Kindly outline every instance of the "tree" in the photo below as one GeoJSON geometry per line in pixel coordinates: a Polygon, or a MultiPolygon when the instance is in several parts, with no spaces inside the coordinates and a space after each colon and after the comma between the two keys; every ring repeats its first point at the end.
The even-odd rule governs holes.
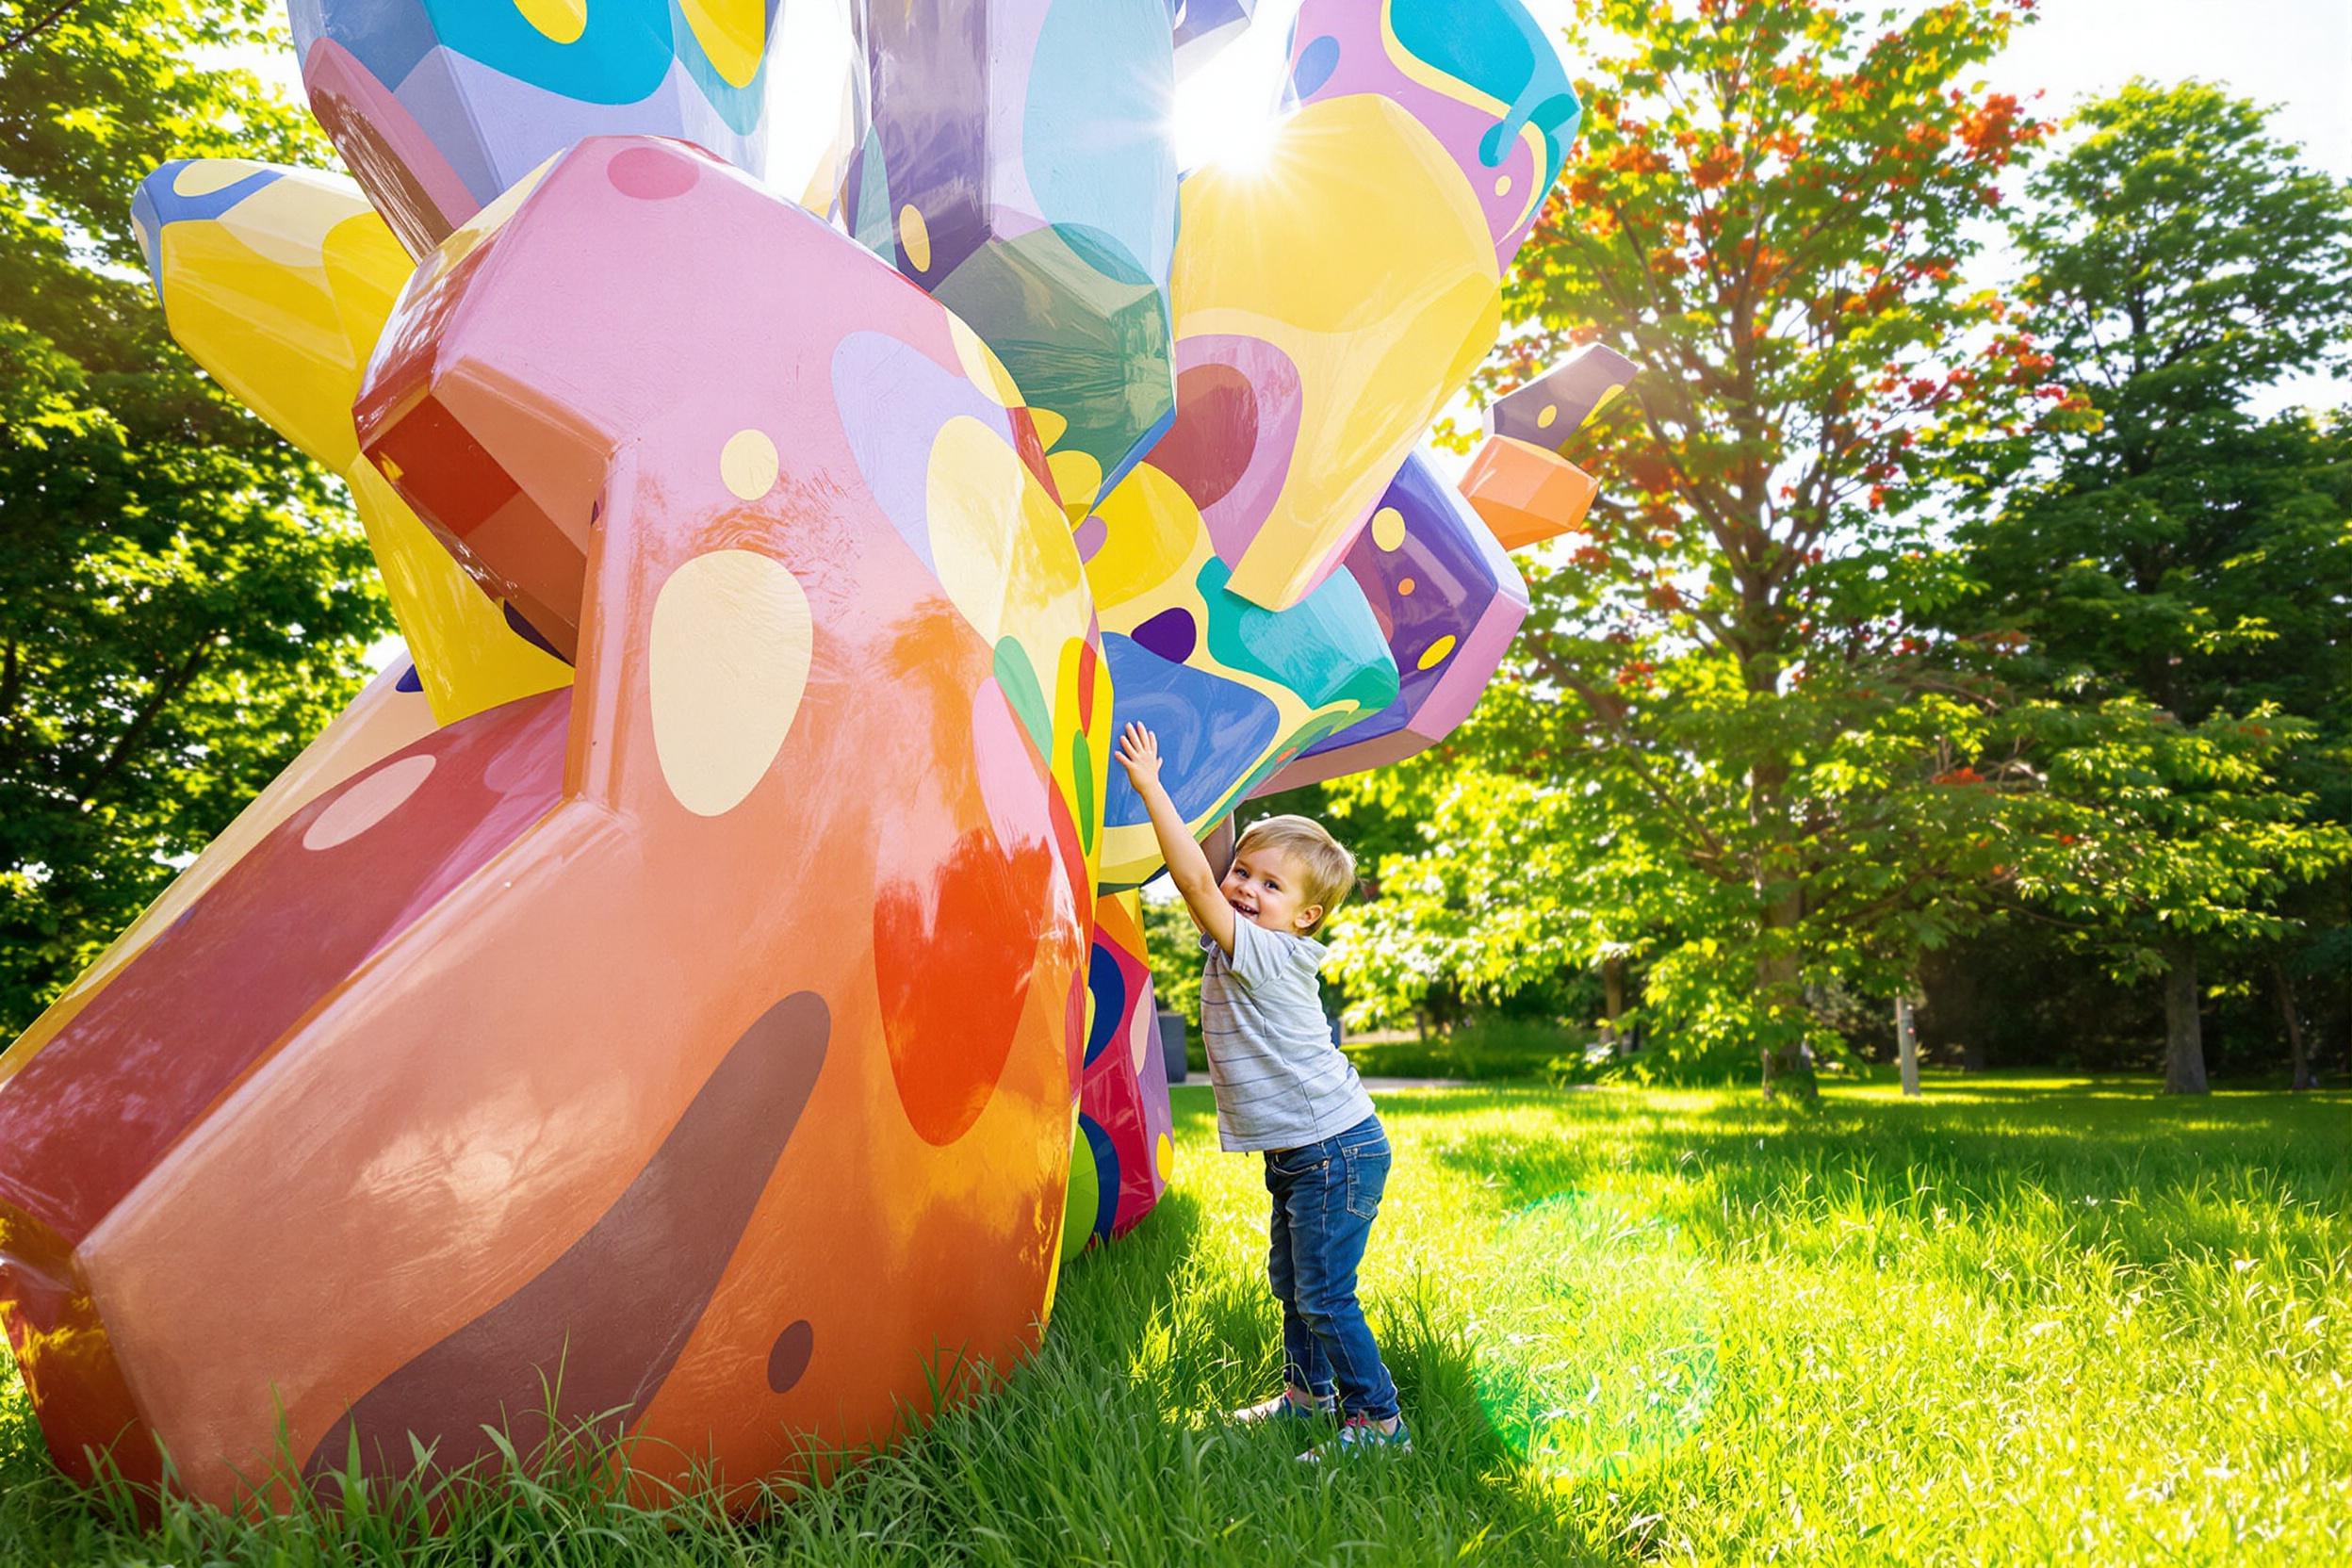
{"type": "Polygon", "coordinates": [[[276,9],[262,0],[86,0],[73,7],[0,3],[0,39],[23,39],[0,57],[0,1036],[15,1033],[348,699],[365,670],[364,650],[390,623],[367,548],[335,485],[212,385],[168,338],[126,212],[136,182],[169,156],[233,155],[319,163],[331,156],[307,117],[242,71],[195,64],[200,56],[275,38],[276,9]]]}
{"type": "Polygon", "coordinates": [[[2097,704],[2041,703],[2024,717],[2039,729],[2049,785],[2031,804],[2039,830],[2019,835],[2018,895],[2071,923],[2071,934],[2092,945],[2118,976],[2160,979],[2165,1006],[2165,1091],[2202,1094],[2208,1087],[2199,1013],[2199,955],[2218,944],[2275,943],[2294,928],[2277,906],[2286,890],[2352,860],[2352,836],[2341,825],[2306,821],[2311,797],[2284,789],[2272,771],[2278,758],[2310,736],[2309,727],[2264,708],[2241,720],[2219,714],[2194,727],[2135,697],[2097,704]]]}
{"type": "Polygon", "coordinates": [[[1808,1000],[1839,986],[1892,996],[1924,946],[1945,939],[2001,865],[1999,803],[2024,781],[1993,748],[1992,643],[1938,658],[1923,625],[1960,591],[1953,556],[1935,547],[1919,509],[1957,444],[2017,422],[2032,396],[2075,410],[2001,301],[1960,280],[2001,170],[2044,131],[2013,99],[1961,85],[2004,43],[2029,0],[1951,0],[1891,22],[1830,2],[1586,0],[1571,31],[1589,112],[1578,152],[1506,295],[1520,332],[1480,380],[1499,393],[1596,334],[1635,358],[1634,414],[1602,437],[1592,460],[1612,498],[1558,557],[1529,571],[1533,606],[1513,669],[1458,743],[1423,771],[1434,792],[1464,799],[1485,785],[1436,781],[1447,765],[1527,793],[1508,810],[1551,812],[1592,851],[1552,875],[1528,874],[1501,816],[1456,813],[1498,851],[1478,866],[1459,831],[1432,874],[1490,879],[1458,890],[1467,943],[1490,965],[1511,966],[1507,908],[1527,905],[1555,949],[1651,953],[1647,1005],[1678,1049],[1755,1051],[1767,1090],[1811,1091],[1807,1049],[1835,1043],[1808,1000]],[[1599,917],[1585,890],[1623,889],[1599,917]]]}
{"type": "Polygon", "coordinates": [[[2075,708],[2047,738],[2057,831],[2076,849],[2052,874],[2019,886],[2094,923],[2091,939],[2119,973],[2162,980],[2166,1000],[2167,1087],[2202,1090],[2199,956],[2253,950],[2263,985],[2278,987],[2290,1037],[2301,1028],[2290,966],[2309,934],[2294,905],[2331,897],[2296,890],[2343,863],[2343,823],[2352,820],[2352,424],[2297,412],[2260,420],[2246,411],[2253,394],[2291,374],[2342,364],[2352,321],[2352,195],[2266,134],[2264,111],[2211,85],[2135,83],[2082,109],[2069,143],[2036,171],[2014,235],[2027,274],[2020,290],[2058,376],[2085,389],[2099,418],[2046,427],[1985,448],[2001,499],[1960,533],[1984,591],[1957,621],[1967,629],[2008,628],[2025,640],[2014,673],[2075,708]]]}

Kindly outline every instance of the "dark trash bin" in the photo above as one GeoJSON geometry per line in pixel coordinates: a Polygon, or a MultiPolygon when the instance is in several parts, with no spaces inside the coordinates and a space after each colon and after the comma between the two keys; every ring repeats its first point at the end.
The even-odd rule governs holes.
{"type": "Polygon", "coordinates": [[[1186,1048],[1186,1026],[1183,1015],[1172,1011],[1161,1011],[1156,1015],[1167,1078],[1170,1084],[1184,1083],[1187,1077],[1186,1048]]]}

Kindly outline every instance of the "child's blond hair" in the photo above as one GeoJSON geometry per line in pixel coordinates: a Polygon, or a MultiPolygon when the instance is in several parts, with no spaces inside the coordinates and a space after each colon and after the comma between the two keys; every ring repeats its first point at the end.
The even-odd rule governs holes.
{"type": "Polygon", "coordinates": [[[1233,849],[1236,858],[1258,846],[1279,850],[1291,857],[1298,867],[1303,903],[1321,906],[1324,913],[1304,930],[1310,934],[1318,929],[1357,882],[1354,857],[1316,821],[1300,815],[1288,814],[1258,819],[1242,830],[1233,849]]]}

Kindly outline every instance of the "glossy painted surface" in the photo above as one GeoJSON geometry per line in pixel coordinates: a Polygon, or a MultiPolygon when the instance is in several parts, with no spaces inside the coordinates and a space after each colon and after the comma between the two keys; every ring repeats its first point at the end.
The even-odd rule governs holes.
{"type": "Polygon", "coordinates": [[[1525,580],[1462,496],[1416,453],[1391,485],[1345,563],[1347,573],[1363,588],[1401,678],[1396,700],[1320,741],[1257,788],[1260,794],[1363,771],[1412,756],[1443,739],[1465,719],[1492,678],[1528,609],[1525,580]]]}
{"type": "Polygon", "coordinates": [[[1109,698],[1078,564],[1011,384],[970,333],[850,241],[714,160],[673,141],[587,140],[416,280],[361,398],[361,436],[437,513],[453,504],[452,468],[500,493],[516,515],[484,558],[567,613],[580,661],[578,683],[433,730],[286,814],[0,1085],[0,1279],[11,1340],[61,1459],[124,1430],[117,1455],[136,1474],[161,1437],[194,1493],[222,1500],[268,1462],[280,1400],[298,1459],[336,1463],[353,1429],[370,1462],[405,1470],[411,1429],[463,1462],[502,1404],[527,1444],[540,1380],[564,1358],[564,1413],[645,1434],[655,1472],[711,1455],[736,1479],[790,1468],[800,1433],[829,1443],[888,1437],[940,1346],[1007,1364],[1030,1346],[1056,1268],[1080,1060],[1109,698]],[[729,275],[726,312],[675,281],[743,253],[774,265],[729,275]]]}
{"type": "Polygon", "coordinates": [[[1303,9],[1294,33],[1287,97],[1296,104],[1261,163],[1203,168],[1185,180],[1173,279],[1181,426],[1186,400],[1207,395],[1234,401],[1241,386],[1252,413],[1201,456],[1226,482],[1218,501],[1202,509],[1236,593],[1268,609],[1289,608],[1331,575],[1429,421],[1466,379],[1499,330],[1498,281],[1559,169],[1578,111],[1552,46],[1517,0],[1337,0],[1303,9]]]}
{"type": "Polygon", "coordinates": [[[1070,1216],[1062,1239],[1065,1258],[1093,1241],[1107,1242],[1128,1233],[1157,1204],[1173,1172],[1172,1121],[1166,1064],[1159,1043],[1156,1003],[1146,961],[1139,894],[1132,892],[1106,895],[1100,900],[1089,963],[1090,1010],[1070,1192],[1070,1216]]]}
{"type": "Polygon", "coordinates": [[[1370,92],[1392,98],[1433,134],[1459,168],[1485,217],[1498,274],[1515,257],[1562,166],[1581,118],[1580,106],[1547,30],[1515,0],[1306,0],[1293,24],[1289,93],[1302,101],[1370,92]]]}
{"type": "Polygon", "coordinates": [[[1558,451],[1626,391],[1638,370],[1633,361],[1603,344],[1589,344],[1576,351],[1543,375],[1495,400],[1486,410],[1486,433],[1558,451]]]}
{"type": "Polygon", "coordinates": [[[143,181],[132,204],[133,218],[173,338],[222,384],[294,444],[347,481],[384,577],[395,616],[435,716],[445,724],[494,706],[570,683],[571,669],[528,640],[437,543],[375,468],[362,459],[351,412],[365,368],[394,302],[415,267],[351,182],[315,172],[218,159],[167,162],[143,181]]]}
{"type": "Polygon", "coordinates": [[[1250,26],[1255,13],[1256,0],[1166,0],[1174,35],[1176,71],[1180,79],[1201,67],[1250,26]]]}
{"type": "Polygon", "coordinates": [[[1476,455],[1461,484],[1465,496],[1505,550],[1523,548],[1576,529],[1597,495],[1598,482],[1592,476],[1553,451],[1504,436],[1490,436],[1476,455]]]}
{"type": "MultiPolygon", "coordinates": [[[[1202,832],[1277,766],[1337,727],[1386,706],[1396,694],[1396,671],[1362,587],[1347,573],[1334,576],[1288,611],[1266,611],[1231,590],[1228,567],[1214,552],[1191,493],[1148,460],[1078,533],[1102,613],[1118,724],[1137,720],[1155,730],[1164,760],[1163,780],[1186,821],[1202,832]]],[[[1105,891],[1137,886],[1156,872],[1163,860],[1141,800],[1117,771],[1108,791],[1100,879],[1105,891]]],[[[1154,457],[1186,438],[1182,419],[1154,457]]]]}
{"type": "Polygon", "coordinates": [[[997,351],[1033,406],[1060,498],[1075,522],[1166,428],[1174,407],[1168,285],[1177,210],[1172,126],[1173,53],[1166,0],[856,0],[852,12],[867,77],[866,118],[841,189],[841,214],[853,234],[955,312],[997,351]]]}
{"type": "Polygon", "coordinates": [[[679,137],[756,173],[765,166],[765,57],[780,0],[289,0],[292,29],[313,110],[348,165],[408,250],[419,256],[545,160],[591,134],[649,134],[679,137]]]}
{"type": "Polygon", "coordinates": [[[1598,482],[1565,458],[1563,449],[1627,388],[1638,369],[1632,361],[1605,345],[1587,345],[1539,378],[1496,400],[1486,412],[1487,440],[1462,481],[1462,490],[1507,550],[1525,547],[1576,529],[1597,495],[1598,482]]]}
{"type": "Polygon", "coordinates": [[[199,897],[293,813],[330,790],[426,737],[439,727],[413,667],[403,662],[377,677],[204,851],[0,1058],[0,1087],[151,943],[190,913],[199,897]]]}
{"type": "MultiPolygon", "coordinates": [[[[1137,718],[1160,730],[1171,794],[1198,831],[1299,754],[1397,700],[1386,629],[1354,572],[1339,572],[1425,428],[1494,340],[1499,275],[1559,167],[1576,112],[1556,57],[1516,0],[1385,0],[1302,10],[1292,46],[1291,113],[1261,165],[1198,170],[1184,180],[1174,271],[1178,416],[1167,434],[1077,530],[1112,658],[1119,724],[1137,718]],[[1203,626],[1215,612],[1285,645],[1280,665],[1227,663],[1203,626]],[[1494,192],[1506,176],[1519,181],[1510,203],[1494,192]],[[1315,671],[1304,686],[1277,672],[1315,671]]],[[[1113,781],[1102,885],[1134,886],[1160,863],[1137,803],[1113,781]]],[[[1432,718],[1467,700],[1451,679],[1432,718]]]]}

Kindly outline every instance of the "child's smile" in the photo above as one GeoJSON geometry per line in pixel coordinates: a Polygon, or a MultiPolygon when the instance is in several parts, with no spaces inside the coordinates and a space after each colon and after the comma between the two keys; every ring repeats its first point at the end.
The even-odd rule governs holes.
{"type": "Polygon", "coordinates": [[[1236,857],[1223,879],[1220,890],[1237,914],[1263,928],[1297,934],[1314,925],[1323,913],[1319,906],[1302,906],[1298,874],[1291,854],[1280,848],[1261,845],[1236,857]]]}

